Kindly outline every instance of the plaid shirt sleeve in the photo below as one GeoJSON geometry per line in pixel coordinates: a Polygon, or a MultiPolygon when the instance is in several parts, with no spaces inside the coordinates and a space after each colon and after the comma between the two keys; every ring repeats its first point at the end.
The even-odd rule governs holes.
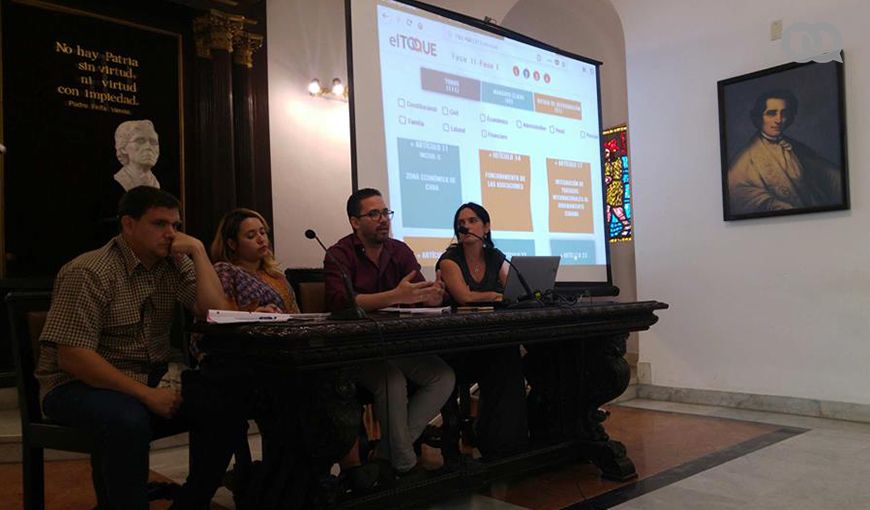
{"type": "Polygon", "coordinates": [[[196,303],[196,274],[194,265],[191,259],[185,256],[181,258],[178,267],[180,274],[180,282],[177,297],[178,301],[188,310],[193,311],[196,303]]]}
{"type": "Polygon", "coordinates": [[[61,345],[97,350],[109,297],[105,287],[94,272],[86,268],[77,267],[61,273],[55,284],[51,306],[39,342],[49,342],[61,345]]]}

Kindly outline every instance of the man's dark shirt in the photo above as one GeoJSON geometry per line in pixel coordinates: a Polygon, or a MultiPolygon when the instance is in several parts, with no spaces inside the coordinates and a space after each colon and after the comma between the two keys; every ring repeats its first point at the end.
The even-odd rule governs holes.
{"type": "MultiPolygon", "coordinates": [[[[350,234],[329,248],[328,252],[344,266],[357,293],[370,294],[388,291],[398,286],[400,280],[413,271],[416,271],[413,282],[425,281],[420,271],[420,267],[412,250],[403,242],[390,238],[385,241],[377,266],[366,256],[365,249],[360,239],[354,234],[350,234]]],[[[343,310],[350,305],[339,267],[333,262],[331,257],[326,256],[324,260],[325,282],[325,296],[327,309],[331,311],[343,310]]]]}

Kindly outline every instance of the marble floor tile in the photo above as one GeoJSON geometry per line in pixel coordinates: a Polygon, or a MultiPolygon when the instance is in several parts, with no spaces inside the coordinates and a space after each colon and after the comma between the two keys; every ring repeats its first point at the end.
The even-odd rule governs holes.
{"type": "Polygon", "coordinates": [[[150,457],[150,469],[178,483],[183,483],[187,475],[189,458],[188,453],[188,447],[184,447],[168,448],[151,452],[150,457]]]}
{"type": "Polygon", "coordinates": [[[632,401],[622,405],[647,409],[735,419],[813,429],[751,453],[615,507],[620,510],[703,508],[748,508],[763,510],[844,509],[865,510],[870,507],[870,440],[870,425],[817,418],[673,403],[660,403],[648,401],[632,401]]]}
{"type": "Polygon", "coordinates": [[[17,438],[21,433],[20,417],[18,409],[0,409],[0,442],[17,438]]]}
{"type": "Polygon", "coordinates": [[[679,486],[679,483],[639,497],[615,507],[611,510],[744,510],[755,507],[749,505],[747,500],[737,497],[732,497],[708,493],[679,486]]]}
{"type": "Polygon", "coordinates": [[[518,506],[489,497],[477,494],[461,496],[438,503],[420,510],[528,510],[524,507],[518,506]]]}
{"type": "Polygon", "coordinates": [[[870,504],[870,489],[864,476],[860,479],[816,480],[809,479],[798,481],[784,487],[776,493],[769,494],[765,497],[753,502],[753,507],[767,510],[808,509],[866,510],[870,504]]]}
{"type": "Polygon", "coordinates": [[[751,454],[680,481],[676,484],[680,487],[710,494],[731,497],[751,501],[766,497],[770,494],[778,492],[787,486],[802,479],[812,473],[813,469],[809,466],[772,459],[759,459],[751,454]]]}
{"type": "Polygon", "coordinates": [[[805,434],[806,438],[796,437],[757,452],[751,457],[760,460],[775,460],[795,466],[808,466],[816,470],[824,470],[853,473],[860,472],[870,475],[870,452],[866,447],[867,441],[843,439],[838,441],[831,441],[826,438],[812,437],[813,430],[805,434]]]}

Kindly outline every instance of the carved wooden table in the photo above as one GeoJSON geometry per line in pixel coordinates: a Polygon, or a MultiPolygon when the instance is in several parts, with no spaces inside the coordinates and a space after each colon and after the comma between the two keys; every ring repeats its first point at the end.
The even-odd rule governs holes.
{"type": "Polygon", "coordinates": [[[312,370],[347,366],[368,361],[414,355],[463,352],[523,344],[535,358],[534,367],[526,375],[533,389],[529,396],[529,421],[532,450],[487,463],[463,462],[442,474],[412,485],[406,485],[342,502],[339,508],[412,508],[461,490],[472,490],[500,477],[521,475],[559,462],[589,460],[602,470],[602,477],[624,481],[637,475],[624,446],[608,436],[603,425],[607,415],[598,408],[621,394],[629,386],[630,370],[624,358],[628,333],[647,329],[659,319],[653,312],[668,308],[667,304],[655,301],[622,303],[597,303],[560,307],[430,316],[373,316],[368,320],[348,322],[306,322],[287,324],[205,325],[195,328],[206,335],[199,345],[208,355],[256,365],[262,372],[312,370]]]}

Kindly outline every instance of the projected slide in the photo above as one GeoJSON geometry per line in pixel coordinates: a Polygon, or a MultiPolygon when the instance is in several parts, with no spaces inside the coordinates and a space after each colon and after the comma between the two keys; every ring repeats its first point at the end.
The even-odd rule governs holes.
{"type": "Polygon", "coordinates": [[[356,169],[359,186],[381,187],[394,211],[393,236],[409,243],[423,266],[432,265],[451,240],[453,215],[459,205],[469,201],[481,203],[492,215],[493,238],[507,255],[561,255],[563,266],[593,266],[569,279],[600,281],[607,279],[607,251],[604,233],[597,65],[465,25],[455,20],[394,1],[366,0],[352,3],[356,169]]]}

